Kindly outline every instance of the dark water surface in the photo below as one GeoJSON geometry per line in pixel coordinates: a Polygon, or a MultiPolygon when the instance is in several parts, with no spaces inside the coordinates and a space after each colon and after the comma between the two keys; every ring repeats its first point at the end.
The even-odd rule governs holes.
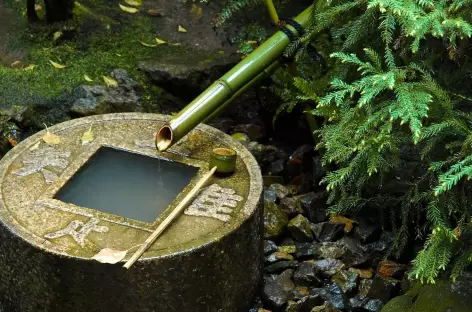
{"type": "Polygon", "coordinates": [[[61,201],[140,221],[151,223],[166,209],[197,173],[198,168],[179,163],[132,153],[102,146],[89,160],[67,183],[54,197],[61,201]]]}

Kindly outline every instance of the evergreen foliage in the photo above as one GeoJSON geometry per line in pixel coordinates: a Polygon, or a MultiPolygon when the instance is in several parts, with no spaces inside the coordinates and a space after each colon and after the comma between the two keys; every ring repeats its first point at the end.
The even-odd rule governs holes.
{"type": "MultiPolygon", "coordinates": [[[[397,238],[388,255],[399,256],[410,239],[421,239],[425,241],[423,250],[415,258],[410,276],[428,282],[434,282],[440,271],[450,267],[452,277],[456,278],[472,261],[472,185],[469,180],[472,176],[472,122],[470,88],[472,64],[467,52],[472,46],[469,39],[472,34],[472,0],[331,0],[315,1],[311,26],[300,42],[315,44],[323,56],[329,56],[328,69],[324,70],[309,61],[303,51],[296,51],[296,43],[291,44],[287,50],[287,56],[295,53],[299,64],[300,74],[292,79],[287,71],[278,71],[273,77],[277,92],[284,101],[276,115],[308,101],[314,104],[313,114],[325,122],[315,133],[320,139],[317,147],[328,172],[322,182],[330,192],[329,201],[331,214],[352,214],[362,209],[377,211],[380,216],[387,216],[397,238]]],[[[231,0],[236,3],[248,2],[237,9],[263,1],[231,0]]]]}

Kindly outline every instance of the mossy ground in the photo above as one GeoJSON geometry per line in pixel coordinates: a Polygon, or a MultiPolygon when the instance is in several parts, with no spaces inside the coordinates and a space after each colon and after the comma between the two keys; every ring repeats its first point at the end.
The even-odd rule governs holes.
{"type": "MultiPolygon", "coordinates": [[[[88,83],[84,78],[85,74],[94,80],[93,84],[103,84],[102,76],[107,75],[115,68],[122,68],[128,71],[132,77],[140,82],[145,82],[146,76],[136,68],[137,61],[166,53],[181,53],[185,48],[166,44],[155,47],[145,47],[140,41],[155,44],[155,37],[165,38],[165,34],[156,34],[155,18],[144,13],[130,14],[120,10],[116,1],[105,1],[85,0],[75,4],[75,20],[62,24],[29,26],[24,15],[24,4],[12,1],[6,4],[13,16],[10,27],[11,31],[5,39],[7,53],[20,56],[23,69],[13,68],[8,64],[0,64],[0,103],[3,109],[9,109],[13,106],[24,106],[34,99],[41,101],[56,98],[62,94],[70,92],[77,85],[88,83]],[[56,69],[51,65],[50,60],[68,67],[62,69],[56,69]],[[59,31],[63,33],[61,38],[54,40],[54,34],[59,31]],[[34,70],[24,70],[28,65],[35,65],[34,70]]],[[[145,88],[143,98],[153,105],[149,91],[145,88]]]]}

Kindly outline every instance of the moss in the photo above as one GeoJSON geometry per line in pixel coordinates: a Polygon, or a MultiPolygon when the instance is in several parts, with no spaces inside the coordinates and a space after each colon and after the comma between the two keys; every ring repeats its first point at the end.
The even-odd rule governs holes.
{"type": "MultiPolygon", "coordinates": [[[[86,83],[84,77],[85,73],[97,83],[101,83],[103,75],[109,75],[114,68],[122,68],[128,71],[132,77],[142,84],[147,79],[144,74],[136,69],[137,61],[149,58],[158,54],[177,53],[184,48],[175,46],[163,45],[153,48],[142,46],[139,41],[152,42],[156,36],[150,17],[128,14],[121,12],[116,4],[112,6],[105,1],[101,2],[92,0],[81,3],[76,3],[74,21],[60,25],[40,26],[30,29],[26,23],[19,25],[15,28],[15,33],[8,38],[8,44],[10,48],[19,47],[28,52],[23,61],[25,67],[31,64],[36,65],[35,69],[31,71],[0,66],[0,102],[4,102],[10,105],[26,105],[33,100],[42,101],[56,98],[64,92],[70,92],[75,86],[86,83]],[[67,38],[54,41],[53,34],[57,31],[62,31],[67,38]],[[49,60],[65,65],[66,69],[56,69],[50,64],[49,60]]],[[[16,10],[19,15],[21,10],[17,5],[16,10]]],[[[150,91],[145,88],[144,92],[150,91]]]]}

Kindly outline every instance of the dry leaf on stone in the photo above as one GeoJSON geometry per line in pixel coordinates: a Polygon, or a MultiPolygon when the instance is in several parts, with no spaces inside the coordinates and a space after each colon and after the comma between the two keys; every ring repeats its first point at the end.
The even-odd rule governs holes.
{"type": "Polygon", "coordinates": [[[358,221],[341,216],[335,216],[330,219],[330,222],[341,222],[345,224],[344,230],[347,234],[348,233],[353,229],[353,225],[358,223],[356,222],[358,221]]]}
{"type": "Polygon", "coordinates": [[[60,144],[61,140],[59,136],[55,134],[50,132],[46,125],[45,125],[47,133],[42,137],[43,141],[47,144],[50,144],[55,145],[60,144]]]}
{"type": "Polygon", "coordinates": [[[142,5],[142,1],[140,0],[125,0],[126,3],[132,6],[140,6],[142,5]]]}
{"type": "Polygon", "coordinates": [[[118,82],[114,79],[110,77],[106,76],[103,76],[103,79],[105,83],[108,87],[118,87],[118,82]]]}
{"type": "Polygon", "coordinates": [[[157,47],[157,44],[149,44],[142,41],[139,42],[144,46],[149,47],[157,47]]]}
{"type": "Polygon", "coordinates": [[[93,80],[86,74],[84,74],[84,79],[88,82],[93,82],[93,80]]]}
{"type": "Polygon", "coordinates": [[[178,31],[180,32],[184,32],[184,33],[188,31],[183,27],[180,25],[178,27],[178,31]]]}
{"type": "Polygon", "coordinates": [[[48,61],[52,64],[52,66],[57,69],[63,69],[67,67],[63,65],[62,65],[51,60],[48,61]]]}
{"type": "Polygon", "coordinates": [[[157,38],[155,38],[155,40],[157,43],[158,44],[163,44],[167,43],[167,42],[161,39],[157,38]]]}
{"type": "Polygon", "coordinates": [[[123,11],[134,14],[135,13],[136,13],[139,11],[135,8],[133,8],[121,5],[120,3],[119,6],[122,11],[123,11]]]}
{"type": "Polygon", "coordinates": [[[94,136],[92,130],[92,124],[89,129],[85,132],[83,134],[81,138],[82,145],[85,145],[93,141],[94,140],[94,136]]]}
{"type": "Polygon", "coordinates": [[[105,248],[101,250],[91,258],[99,262],[104,263],[115,264],[119,262],[125,258],[128,251],[129,250],[121,251],[108,248],[105,248]]]}

